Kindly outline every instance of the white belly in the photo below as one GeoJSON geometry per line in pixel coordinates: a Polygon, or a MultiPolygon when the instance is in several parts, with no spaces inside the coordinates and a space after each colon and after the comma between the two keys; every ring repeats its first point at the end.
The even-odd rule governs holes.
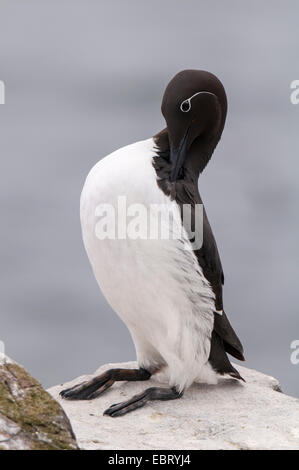
{"type": "MultiPolygon", "coordinates": [[[[162,204],[179,212],[175,202],[171,202],[158,187],[156,183],[156,175],[152,165],[153,151],[153,140],[149,139],[120,149],[99,162],[89,173],[81,195],[81,221],[84,244],[96,278],[103,293],[113,309],[127,325],[132,335],[136,348],[139,365],[151,369],[164,364],[168,366],[170,384],[183,389],[197,379],[215,383],[215,376],[207,363],[210,350],[210,339],[213,327],[214,296],[210,287],[198,266],[197,261],[186,238],[182,241],[155,239],[108,239],[100,240],[96,235],[96,208],[101,204],[112,204],[117,214],[118,196],[125,196],[127,205],[139,203],[147,207],[151,204],[162,204]]],[[[116,217],[115,232],[117,236],[118,226],[116,217]]]]}

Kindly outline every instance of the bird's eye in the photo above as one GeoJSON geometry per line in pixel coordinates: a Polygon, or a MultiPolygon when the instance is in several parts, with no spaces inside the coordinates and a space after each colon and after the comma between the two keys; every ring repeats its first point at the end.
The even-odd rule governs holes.
{"type": "Polygon", "coordinates": [[[185,100],[181,103],[180,108],[182,112],[189,112],[191,108],[191,103],[190,99],[186,99],[188,100],[185,100]]]}

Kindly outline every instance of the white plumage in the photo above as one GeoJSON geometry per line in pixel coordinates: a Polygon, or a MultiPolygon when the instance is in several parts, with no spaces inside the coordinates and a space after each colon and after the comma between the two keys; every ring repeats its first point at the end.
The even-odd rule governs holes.
{"type": "Polygon", "coordinates": [[[104,295],[111,306],[128,327],[135,345],[139,366],[154,371],[164,365],[168,375],[170,385],[181,391],[196,381],[216,383],[216,374],[208,362],[210,350],[210,340],[213,328],[215,307],[213,291],[202,273],[187,237],[183,232],[182,240],[105,239],[100,241],[95,234],[95,228],[99,218],[95,215],[98,205],[108,203],[117,208],[118,196],[126,196],[128,205],[140,202],[147,207],[151,204],[165,204],[165,207],[178,212],[179,208],[175,201],[171,201],[158,187],[156,173],[152,165],[152,160],[155,156],[155,144],[152,138],[119,149],[98,162],[91,170],[86,180],[81,196],[80,212],[84,244],[97,281],[104,295]]]}

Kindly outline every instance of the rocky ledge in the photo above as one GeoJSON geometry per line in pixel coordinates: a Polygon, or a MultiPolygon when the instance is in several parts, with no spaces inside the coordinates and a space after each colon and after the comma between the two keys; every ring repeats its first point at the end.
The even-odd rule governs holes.
{"type": "Polygon", "coordinates": [[[39,382],[27,373],[24,368],[14,362],[6,356],[0,353],[0,450],[70,450],[78,448],[75,439],[69,420],[60,406],[42,387],[39,382]]]}
{"type": "MultiPolygon", "coordinates": [[[[93,375],[79,377],[63,385],[53,387],[48,391],[61,405],[69,418],[81,449],[182,449],[299,449],[299,400],[281,393],[278,381],[274,378],[238,365],[236,366],[247,382],[243,384],[231,378],[222,378],[217,385],[194,384],[179,400],[160,402],[150,402],[145,407],[118,418],[103,416],[103,411],[111,405],[127,399],[148,387],[157,385],[158,376],[146,382],[122,382],[116,383],[100,397],[91,401],[68,401],[60,398],[59,393],[62,389],[91,378],[93,375]]],[[[136,367],[136,362],[117,364],[108,364],[97,370],[94,376],[112,367],[136,367]]]]}

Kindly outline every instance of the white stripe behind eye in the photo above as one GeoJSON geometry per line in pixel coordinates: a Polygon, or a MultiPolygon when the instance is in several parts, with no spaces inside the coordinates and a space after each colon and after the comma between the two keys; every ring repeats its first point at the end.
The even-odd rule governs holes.
{"type": "Polygon", "coordinates": [[[191,100],[196,96],[200,94],[208,94],[216,96],[213,93],[205,91],[201,91],[194,94],[190,97],[182,101],[181,105],[180,106],[180,110],[183,112],[189,112],[191,108],[191,100]],[[185,102],[187,102],[189,103],[189,107],[188,110],[183,110],[183,108],[182,107],[185,102]]]}

